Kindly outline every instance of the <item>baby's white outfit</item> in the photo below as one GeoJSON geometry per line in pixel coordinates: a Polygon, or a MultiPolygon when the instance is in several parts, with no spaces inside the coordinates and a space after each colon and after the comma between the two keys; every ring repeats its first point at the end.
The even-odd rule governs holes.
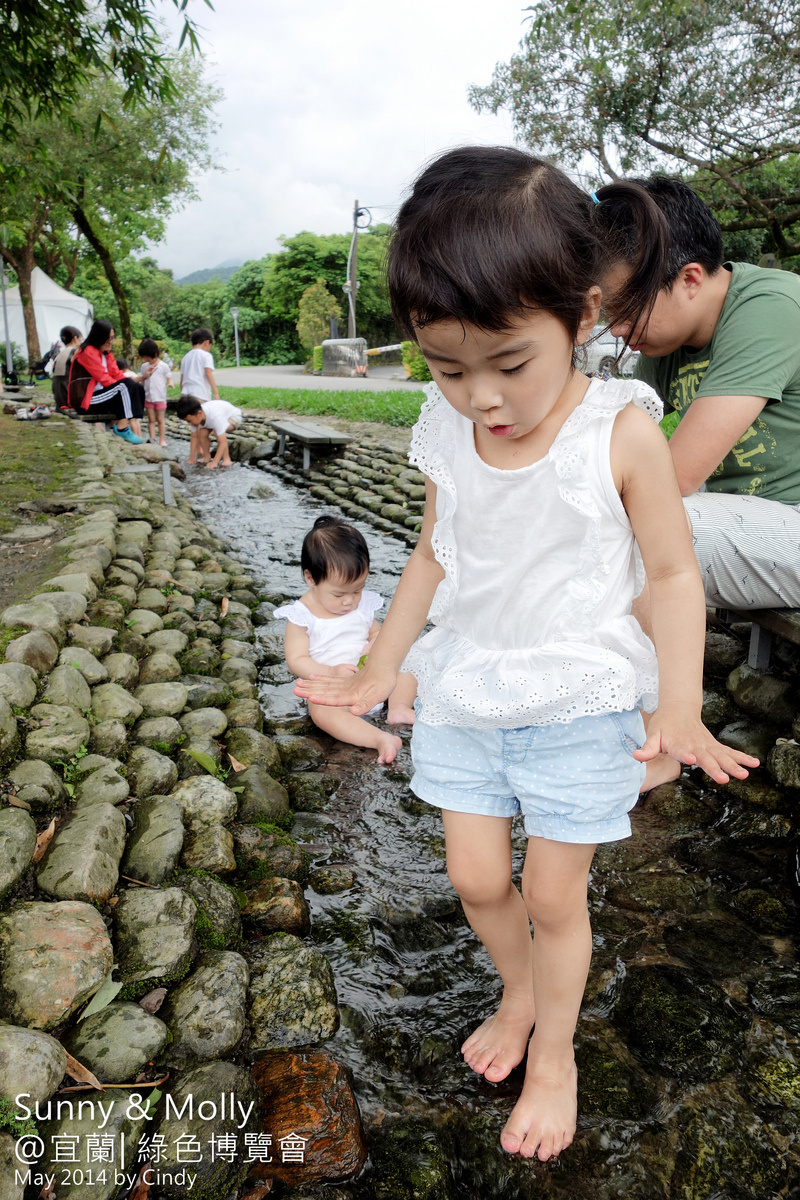
{"type": "Polygon", "coordinates": [[[433,481],[437,490],[433,551],[446,573],[435,594],[429,616],[435,628],[413,646],[402,667],[418,680],[418,717],[424,724],[506,729],[568,723],[586,716],[656,707],[657,673],[655,651],[629,610],[644,578],[630,523],[615,486],[610,463],[610,443],[615,417],[631,401],[658,420],[662,406],[653,390],[636,380],[592,380],[580,405],[569,415],[544,459],[515,470],[498,469],[482,461],[475,448],[473,423],[449,405],[435,383],[426,387],[427,398],[412,436],[410,460],[433,481]]]}
{"type": "MultiPolygon", "coordinates": [[[[356,609],[337,617],[317,618],[300,599],[274,610],[274,618],[285,618],[294,624],[306,628],[309,638],[309,656],[324,666],[336,666],[346,663],[357,664],[364,650],[376,612],[384,605],[383,597],[372,591],[364,591],[356,609]]],[[[382,706],[378,705],[368,715],[378,711],[382,706]]]]}

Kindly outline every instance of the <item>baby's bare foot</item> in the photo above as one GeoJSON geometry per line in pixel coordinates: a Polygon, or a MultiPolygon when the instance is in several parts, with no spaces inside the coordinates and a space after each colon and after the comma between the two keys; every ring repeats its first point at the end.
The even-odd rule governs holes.
{"type": "Polygon", "coordinates": [[[461,1051],[468,1066],[491,1082],[498,1082],[504,1079],[524,1058],[535,1019],[534,999],[531,993],[524,996],[504,995],[496,1013],[483,1022],[463,1044],[461,1051]]]}
{"type": "Polygon", "coordinates": [[[386,719],[388,724],[409,725],[413,725],[415,721],[415,714],[414,710],[411,706],[400,703],[393,703],[390,701],[388,705],[386,719]]]}
{"type": "Polygon", "coordinates": [[[525,1083],[519,1100],[512,1111],[500,1138],[502,1147],[506,1152],[532,1159],[536,1154],[542,1162],[556,1156],[570,1145],[575,1133],[577,1114],[577,1072],[574,1061],[560,1070],[547,1066],[532,1067],[530,1054],[525,1083]]]}
{"type": "Polygon", "coordinates": [[[681,773],[682,765],[678,760],[663,752],[647,763],[645,779],[640,788],[640,795],[664,783],[678,779],[681,773]]]}
{"type": "Polygon", "coordinates": [[[377,746],[378,754],[378,763],[387,765],[393,762],[399,749],[402,747],[402,739],[394,735],[380,732],[378,736],[378,742],[377,746]]]}

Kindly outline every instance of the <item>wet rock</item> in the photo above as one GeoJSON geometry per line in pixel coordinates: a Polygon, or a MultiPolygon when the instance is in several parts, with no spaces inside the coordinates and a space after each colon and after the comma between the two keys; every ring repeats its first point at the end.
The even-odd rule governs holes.
{"type": "Polygon", "coordinates": [[[752,887],[743,889],[729,898],[730,907],[759,933],[768,936],[782,935],[791,931],[793,922],[784,904],[775,896],[761,888],[752,887]]]}
{"type": "Polygon", "coordinates": [[[282,628],[283,622],[281,622],[277,632],[267,625],[259,627],[258,636],[258,643],[263,655],[263,659],[266,664],[281,665],[285,662],[284,640],[282,628]]]}
{"type": "Polygon", "coordinates": [[[701,715],[701,719],[707,727],[715,729],[730,722],[736,714],[736,707],[729,696],[715,690],[703,689],[703,699],[701,715]]]}
{"type": "Polygon", "coordinates": [[[335,894],[348,890],[353,887],[355,881],[352,869],[344,865],[337,864],[316,868],[309,877],[309,884],[317,893],[322,895],[335,894]]]}
{"type": "Polygon", "coordinates": [[[16,752],[18,745],[18,729],[16,720],[10,704],[4,697],[0,696],[0,763],[9,759],[16,752]]]}
{"type": "Polygon", "coordinates": [[[204,870],[217,875],[226,875],[236,870],[237,863],[234,854],[233,838],[229,830],[220,824],[208,824],[199,829],[186,833],[181,858],[181,865],[186,869],[204,870]]]}
{"type": "Polygon", "coordinates": [[[190,737],[201,736],[215,738],[222,736],[227,728],[227,719],[225,715],[220,709],[210,707],[191,710],[181,715],[180,724],[185,734],[190,737]]]}
{"type": "Polygon", "coordinates": [[[39,674],[43,674],[49,671],[55,664],[58,658],[59,649],[54,639],[46,632],[42,630],[34,630],[15,639],[8,644],[5,654],[6,661],[26,664],[39,674]]]}
{"type": "Polygon", "coordinates": [[[43,586],[65,592],[82,594],[88,602],[94,601],[98,594],[98,589],[90,574],[85,572],[73,572],[60,574],[45,581],[43,586]]]}
{"type": "Polygon", "coordinates": [[[171,874],[177,866],[184,839],[184,829],[180,807],[169,796],[152,795],[135,805],[133,812],[133,828],[128,838],[121,868],[122,875],[156,886],[161,885],[171,874]]]}
{"type": "Polygon", "coordinates": [[[303,882],[307,872],[306,861],[300,848],[292,839],[278,830],[263,830],[255,826],[238,824],[232,827],[237,864],[245,874],[260,878],[269,874],[303,882]]]}
{"type": "Polygon", "coordinates": [[[208,775],[182,780],[172,793],[172,797],[181,808],[185,825],[193,831],[199,831],[203,826],[229,823],[236,816],[237,808],[236,794],[229,789],[222,781],[208,775]]]}
{"type": "MultiPolygon", "coordinates": [[[[187,1168],[178,1157],[181,1146],[197,1143],[201,1146],[202,1160],[191,1165],[191,1173],[196,1176],[191,1195],[198,1200],[218,1200],[235,1193],[253,1163],[246,1160],[245,1137],[261,1131],[261,1095],[246,1069],[221,1061],[203,1064],[185,1073],[172,1091],[172,1107],[161,1119],[158,1131],[165,1147],[159,1167],[162,1181],[169,1176],[176,1181],[187,1168]],[[230,1137],[237,1148],[233,1154],[211,1156],[208,1141],[212,1129],[217,1137],[230,1137]],[[226,1103],[224,1111],[220,1108],[223,1096],[226,1103]]],[[[183,1200],[187,1194],[184,1182],[168,1184],[161,1182],[158,1189],[166,1196],[183,1200]]]]}
{"type": "MultiPolygon", "coordinates": [[[[110,1093],[104,1103],[109,1116],[100,1133],[116,1151],[113,1165],[97,1161],[97,1143],[91,1139],[98,1136],[99,1115],[96,1106],[86,1105],[81,1108],[76,1104],[70,1116],[68,1110],[41,1126],[40,1130],[46,1150],[35,1170],[54,1177],[57,1182],[63,1180],[65,1171],[69,1169],[71,1183],[67,1189],[59,1187],[58,1192],[72,1200],[112,1200],[119,1192],[118,1172],[124,1176],[135,1176],[138,1170],[135,1160],[138,1143],[145,1126],[145,1120],[129,1092],[122,1091],[110,1093]],[[63,1164],[64,1146],[71,1158],[68,1168],[63,1164]]],[[[142,1111],[147,1103],[142,1100],[142,1111]]]]}
{"type": "Polygon", "coordinates": [[[741,1083],[746,1095],[760,1104],[795,1112],[800,1111],[800,1068],[791,1053],[772,1043],[759,1048],[748,1058],[741,1083]]]}
{"type": "MultiPolygon", "coordinates": [[[[162,617],[156,612],[143,607],[137,607],[131,612],[130,619],[131,623],[130,628],[134,630],[137,635],[144,638],[164,628],[162,617]]],[[[140,593],[140,602],[142,594],[140,593]]]]}
{"type": "Polygon", "coordinates": [[[111,719],[94,724],[92,731],[92,745],[95,752],[101,755],[112,757],[117,755],[126,747],[127,735],[126,727],[121,720],[111,719]]]}
{"type": "Polygon", "coordinates": [[[170,1062],[189,1063],[223,1058],[233,1053],[244,1032],[246,993],[249,976],[249,966],[240,954],[229,951],[212,951],[203,955],[190,975],[170,993],[161,1013],[174,1038],[167,1055],[170,1062]]]}
{"type": "Polygon", "coordinates": [[[253,624],[249,617],[231,612],[229,607],[228,614],[220,619],[219,623],[224,635],[230,637],[249,642],[254,640],[255,632],[253,624]]]}
{"type": "Polygon", "coordinates": [[[323,765],[326,761],[325,754],[317,743],[308,738],[289,736],[280,736],[275,739],[279,751],[281,762],[285,769],[291,772],[299,772],[313,770],[323,765]]]}
{"type": "Polygon", "coordinates": [[[48,602],[41,601],[37,603],[28,603],[11,606],[0,612],[0,624],[8,628],[21,627],[31,630],[39,630],[49,634],[59,647],[64,645],[66,638],[65,622],[54,607],[48,602]]]}
{"type": "Polygon", "coordinates": [[[231,638],[225,638],[220,647],[221,654],[229,659],[243,659],[252,663],[257,666],[263,661],[263,652],[259,646],[231,638]]]}
{"type": "Polygon", "coordinates": [[[709,786],[713,786],[725,794],[729,794],[744,802],[772,812],[785,811],[787,807],[787,794],[771,784],[765,771],[756,769],[750,771],[748,778],[744,780],[730,779],[728,784],[722,788],[707,777],[709,786]]]}
{"type": "Polygon", "coordinates": [[[304,937],[310,932],[310,912],[301,887],[293,880],[277,877],[267,877],[247,893],[247,904],[242,913],[243,922],[261,934],[267,934],[282,931],[304,937]]]}
{"type": "Polygon", "coordinates": [[[116,683],[110,682],[94,687],[92,694],[92,710],[97,721],[119,720],[127,725],[131,724],[142,715],[143,707],[125,688],[116,683]]]}
{"type": "Polygon", "coordinates": [[[85,806],[69,815],[57,829],[37,869],[37,884],[42,891],[58,900],[84,900],[90,903],[105,903],[114,891],[118,880],[119,865],[125,845],[126,825],[123,817],[111,804],[96,802],[85,806]]]}
{"type": "Polygon", "coordinates": [[[66,1070],[66,1056],[61,1043],[47,1033],[18,1026],[1,1024],[0,1029],[0,1077],[5,1095],[11,1098],[26,1094],[26,1103],[30,1107],[49,1098],[59,1086],[66,1070]]]}
{"type": "Polygon", "coordinates": [[[132,738],[137,744],[147,746],[156,750],[160,753],[171,755],[184,740],[186,736],[179,722],[171,717],[156,717],[143,719],[134,727],[132,738]]]}
{"type": "Polygon", "coordinates": [[[727,1181],[746,1180],[747,1191],[751,1197],[777,1196],[785,1183],[785,1170],[775,1146],[759,1135],[755,1123],[742,1123],[733,1128],[727,1115],[715,1111],[701,1095],[679,1115],[680,1143],[672,1178],[672,1195],[683,1197],[712,1197],[730,1189],[727,1181]]]}
{"type": "MultiPolygon", "coordinates": [[[[254,1178],[279,1178],[289,1185],[308,1185],[318,1181],[330,1182],[347,1179],[360,1170],[367,1158],[367,1147],[357,1104],[346,1069],[325,1051],[311,1051],[300,1054],[273,1054],[262,1059],[252,1067],[252,1075],[263,1095],[270,1128],[283,1132],[313,1130],[314,1134],[305,1151],[303,1163],[281,1162],[258,1164],[252,1173],[254,1178]]],[[[416,1195],[422,1197],[424,1193],[417,1190],[416,1195]]]]}
{"type": "Polygon", "coordinates": [[[180,682],[166,682],[149,684],[138,687],[134,694],[136,700],[142,705],[143,715],[148,717],[169,716],[176,716],[186,707],[187,699],[187,688],[180,682]]]}
{"type": "Polygon", "coordinates": [[[692,979],[676,967],[660,965],[632,965],[622,981],[612,1019],[630,1047],[646,1065],[662,1070],[686,1081],[713,1081],[737,1067],[745,1020],[733,1007],[721,990],[711,983],[692,979]]]}
{"type": "Polygon", "coordinates": [[[88,685],[92,686],[107,681],[109,677],[108,670],[104,664],[100,663],[96,657],[87,650],[81,647],[72,645],[62,650],[59,657],[59,665],[72,667],[79,671],[88,685]]]}
{"type": "MultiPolygon", "coordinates": [[[[369,1185],[376,1197],[390,1197],[394,1200],[452,1200],[453,1191],[447,1153],[442,1143],[442,1134],[432,1131],[429,1120],[401,1117],[372,1132],[369,1149],[371,1162],[368,1175],[369,1185]]],[[[497,1166],[497,1148],[504,1119],[488,1111],[473,1115],[452,1137],[459,1149],[455,1152],[467,1179],[479,1178],[483,1186],[499,1192],[500,1187],[517,1200],[539,1200],[533,1186],[543,1199],[547,1194],[531,1181],[530,1161],[517,1156],[503,1156],[501,1172],[497,1166]]]]}
{"type": "Polygon", "coordinates": [[[0,918],[0,1013],[6,1020],[26,1026],[48,1030],[58,1026],[91,997],[111,970],[113,959],[112,948],[105,925],[100,915],[91,905],[75,901],[56,903],[32,903],[15,908],[0,918]]]}
{"type": "Polygon", "coordinates": [[[182,662],[184,669],[187,673],[208,674],[217,670],[221,661],[221,655],[212,641],[202,636],[196,639],[182,657],[182,662]]]}
{"type": "Polygon", "coordinates": [[[196,625],[196,632],[198,636],[208,640],[213,643],[221,640],[222,636],[222,629],[214,620],[206,619],[207,620],[198,621],[196,625]]]}
{"type": "Polygon", "coordinates": [[[709,824],[715,817],[714,811],[694,790],[679,780],[660,785],[650,791],[642,802],[648,811],[656,811],[669,823],[669,827],[676,833],[684,831],[689,832],[709,824]]]}
{"type": "Polygon", "coordinates": [[[291,800],[292,806],[297,812],[322,812],[328,807],[328,797],[320,775],[315,772],[303,773],[290,775],[287,781],[287,786],[291,800]]]}
{"type": "Polygon", "coordinates": [[[606,894],[611,903],[623,909],[639,912],[668,912],[689,913],[698,911],[702,906],[706,888],[702,880],[676,869],[663,871],[653,870],[630,873],[608,887],[606,894]]]}
{"type": "Polygon", "coordinates": [[[79,593],[63,591],[42,593],[32,597],[29,603],[34,604],[44,603],[50,606],[55,610],[62,622],[69,623],[80,621],[85,615],[87,608],[87,601],[85,596],[79,593]]]}
{"type": "Polygon", "coordinates": [[[717,734],[718,740],[736,749],[759,758],[763,765],[769,752],[775,744],[776,736],[774,729],[769,726],[747,719],[737,719],[728,724],[717,734]]]}
{"type": "Polygon", "coordinates": [[[249,659],[233,657],[222,661],[219,671],[220,677],[227,682],[243,680],[254,684],[258,676],[258,669],[249,659]]]}
{"type": "Polygon", "coordinates": [[[51,673],[48,679],[43,692],[43,700],[55,705],[65,706],[84,712],[90,708],[92,699],[89,687],[80,671],[71,666],[58,666],[51,673]]]}
{"type": "Polygon", "coordinates": [[[81,747],[89,744],[90,730],[88,722],[72,708],[48,704],[39,704],[30,709],[31,724],[26,739],[26,752],[28,757],[49,762],[60,762],[72,758],[81,747]]]}
{"type": "Polygon", "coordinates": [[[230,701],[231,696],[230,687],[214,677],[196,674],[186,674],[180,678],[187,691],[187,698],[186,707],[192,711],[204,707],[212,707],[219,708],[225,705],[230,701]]]}
{"type": "Polygon", "coordinates": [[[150,1061],[158,1056],[169,1039],[169,1030],[163,1020],[147,1012],[136,1003],[122,1001],[111,1003],[101,1011],[83,1020],[65,1035],[64,1044],[68,1052],[91,1071],[104,1083],[133,1082],[150,1061]]]}
{"type": "Polygon", "coordinates": [[[177,767],[171,759],[148,747],[138,746],[131,751],[127,764],[128,778],[132,794],[140,799],[155,795],[168,795],[177,781],[177,767]]]}
{"type": "Polygon", "coordinates": [[[228,752],[236,759],[247,767],[258,764],[271,774],[281,769],[281,760],[276,742],[254,729],[238,727],[229,729],[226,741],[228,752]]]}
{"type": "Polygon", "coordinates": [[[239,799],[238,820],[244,824],[260,821],[271,823],[288,817],[290,813],[289,798],[286,788],[271,776],[265,766],[257,762],[236,774],[236,786],[243,789],[238,794],[239,799]]]}
{"type": "Polygon", "coordinates": [[[796,825],[791,819],[779,813],[765,811],[757,807],[732,806],[725,813],[717,826],[718,832],[735,842],[747,843],[749,848],[755,851],[769,847],[771,843],[784,843],[796,833],[796,825]]]}
{"type": "Polygon", "coordinates": [[[95,601],[87,610],[87,618],[94,625],[115,630],[121,630],[126,618],[126,613],[135,600],[135,592],[131,589],[118,588],[109,590],[109,594],[95,601]]]}
{"type": "Polygon", "coordinates": [[[12,766],[7,775],[14,787],[19,798],[30,804],[33,809],[45,809],[53,807],[60,803],[66,795],[61,779],[46,762],[35,760],[24,760],[12,766]]]}
{"type": "Polygon", "coordinates": [[[224,709],[230,728],[246,728],[255,730],[260,732],[263,728],[263,714],[257,699],[233,699],[224,709]]]}
{"type": "Polygon", "coordinates": [[[37,674],[34,669],[26,664],[14,662],[0,663],[0,695],[12,707],[28,708],[35,702],[37,691],[37,674]]]}
{"type": "Polygon", "coordinates": [[[799,707],[793,684],[788,681],[754,669],[745,664],[738,668],[728,677],[727,687],[737,705],[746,712],[755,717],[775,725],[789,725],[799,707]]]}
{"type": "Polygon", "coordinates": [[[114,911],[115,941],[119,965],[118,978],[126,981],[128,996],[140,995],[154,987],[184,978],[194,955],[194,933],[198,910],[191,898],[179,888],[171,887],[164,889],[129,889],[123,892],[114,911]]]}
{"type": "Polygon", "coordinates": [[[320,951],[303,943],[298,937],[278,932],[251,947],[248,955],[251,971],[248,1018],[252,1030],[247,1052],[253,1056],[263,1051],[318,1044],[331,1038],[338,1027],[339,1019],[333,973],[330,963],[320,951]]]}
{"type": "Polygon", "coordinates": [[[236,893],[213,875],[177,870],[174,882],[192,896],[198,908],[196,937],[202,947],[208,950],[236,948],[241,944],[242,936],[240,909],[236,893]]]}
{"type": "MultiPolygon", "coordinates": [[[[0,810],[0,900],[4,899],[16,886],[31,864],[36,844],[36,826],[29,813],[20,808],[8,807],[0,810]]],[[[2,1060],[0,1051],[0,1078],[2,1078],[2,1060]]]]}
{"type": "Polygon", "coordinates": [[[777,783],[785,787],[800,788],[800,744],[793,740],[780,739],[769,752],[767,759],[767,769],[777,783]]]}
{"type": "Polygon", "coordinates": [[[109,682],[116,684],[125,689],[133,687],[137,682],[139,675],[139,661],[131,654],[123,652],[108,654],[103,660],[103,665],[107,670],[109,682]]]}
{"type": "MultiPolygon", "coordinates": [[[[258,701],[258,688],[255,682],[242,678],[231,680],[229,684],[234,701],[243,700],[258,701]]],[[[263,718],[260,727],[263,731],[263,718]]],[[[255,708],[252,713],[255,715],[255,708]]],[[[254,727],[251,721],[251,727],[254,727]]]]}
{"type": "Polygon", "coordinates": [[[74,798],[76,808],[101,803],[116,805],[123,803],[129,795],[130,789],[127,778],[120,774],[109,761],[80,780],[76,787],[74,798]]]}
{"type": "Polygon", "coordinates": [[[181,668],[176,658],[171,654],[165,652],[157,651],[145,658],[140,666],[139,681],[140,685],[160,684],[176,680],[181,676],[181,668]]]}

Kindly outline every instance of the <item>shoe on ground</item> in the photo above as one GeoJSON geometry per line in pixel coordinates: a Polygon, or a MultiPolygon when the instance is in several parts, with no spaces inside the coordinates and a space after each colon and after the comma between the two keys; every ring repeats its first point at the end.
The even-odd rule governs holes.
{"type": "Polygon", "coordinates": [[[127,427],[123,430],[119,430],[116,425],[112,425],[112,432],[130,444],[143,444],[143,439],[134,434],[130,427],[127,427]]]}
{"type": "Polygon", "coordinates": [[[31,415],[27,409],[21,408],[16,411],[16,420],[29,420],[31,415]]]}
{"type": "Polygon", "coordinates": [[[43,405],[39,405],[34,408],[30,414],[32,419],[48,419],[52,416],[49,407],[43,405]]]}

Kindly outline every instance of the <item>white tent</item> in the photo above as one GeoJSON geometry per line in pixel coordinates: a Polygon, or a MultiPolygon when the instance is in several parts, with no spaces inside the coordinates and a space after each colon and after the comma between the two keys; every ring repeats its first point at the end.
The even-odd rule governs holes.
{"type": "MultiPolygon", "coordinates": [[[[85,335],[89,332],[93,319],[93,307],[87,300],[64,289],[39,268],[33,267],[31,285],[35,318],[42,356],[59,337],[59,331],[65,325],[74,325],[85,335]]],[[[17,346],[22,356],[27,358],[27,345],[22,304],[18,287],[6,288],[6,304],[10,342],[17,346]]],[[[5,327],[0,310],[0,342],[5,342],[5,327]]]]}

